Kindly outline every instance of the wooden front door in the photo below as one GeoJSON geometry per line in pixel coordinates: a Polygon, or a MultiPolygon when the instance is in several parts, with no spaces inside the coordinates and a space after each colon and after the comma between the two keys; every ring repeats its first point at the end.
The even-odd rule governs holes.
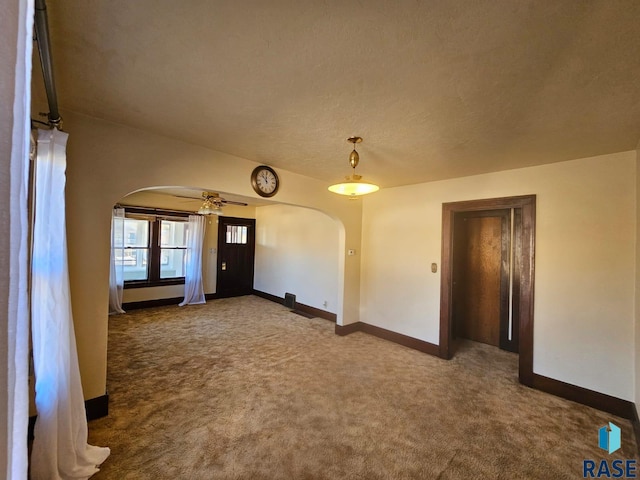
{"type": "Polygon", "coordinates": [[[231,297],[251,294],[253,290],[255,246],[255,219],[227,217],[221,216],[218,223],[218,247],[216,292],[218,297],[231,297]]]}
{"type": "Polygon", "coordinates": [[[506,209],[456,213],[454,217],[453,252],[453,332],[455,337],[460,337],[510,350],[517,351],[518,340],[513,336],[509,314],[511,234],[511,209],[506,209]]]}

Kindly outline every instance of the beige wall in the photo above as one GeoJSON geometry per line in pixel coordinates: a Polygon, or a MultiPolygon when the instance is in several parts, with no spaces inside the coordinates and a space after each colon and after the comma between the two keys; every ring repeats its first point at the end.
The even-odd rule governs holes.
{"type": "Polygon", "coordinates": [[[286,292],[295,294],[297,302],[334,313],[337,309],[341,227],[337,222],[323,213],[309,209],[285,205],[262,206],[256,209],[257,224],[255,272],[254,289],[284,298],[286,292]]]}
{"type": "Polygon", "coordinates": [[[529,194],[537,194],[537,220],[535,274],[534,369],[536,373],[628,400],[634,400],[634,305],[636,220],[635,151],[542,166],[384,190],[365,199],[363,206],[363,229],[361,301],[361,321],[437,344],[439,339],[440,272],[432,274],[429,265],[435,261],[440,268],[441,248],[441,209],[444,202],[529,194]]]}
{"type": "MultiPolygon", "coordinates": [[[[250,185],[250,173],[257,164],[251,161],[81,115],[64,112],[65,128],[69,133],[67,179],[67,219],[70,277],[74,320],[85,399],[105,394],[106,383],[109,237],[111,207],[130,192],[154,186],[182,186],[256,197],[250,185]]],[[[281,187],[276,199],[283,203],[300,205],[324,211],[345,225],[340,240],[343,253],[345,244],[360,246],[362,202],[339,197],[326,191],[326,183],[279,169],[281,187]]],[[[340,268],[344,270],[338,290],[338,322],[347,324],[359,320],[359,263],[356,258],[341,255],[340,268]]]]}
{"type": "MultiPolygon", "coordinates": [[[[218,225],[218,217],[210,216],[205,219],[206,225],[203,249],[203,285],[205,294],[211,294],[216,293],[217,277],[217,247],[218,225]]],[[[255,208],[252,208],[253,216],[247,218],[255,218],[255,208]]]]}

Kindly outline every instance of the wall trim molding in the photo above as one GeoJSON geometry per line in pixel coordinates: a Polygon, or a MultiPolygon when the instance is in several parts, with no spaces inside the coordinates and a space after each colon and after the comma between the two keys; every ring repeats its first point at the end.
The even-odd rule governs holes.
{"type": "Polygon", "coordinates": [[[107,391],[104,395],[87,400],[85,400],[85,407],[87,419],[89,421],[108,416],[109,395],[107,391]]]}
{"type": "Polygon", "coordinates": [[[257,290],[253,289],[253,294],[257,296],[271,301],[275,303],[280,303],[278,304],[284,305],[284,297],[280,297],[264,292],[257,290]]]}
{"type": "Polygon", "coordinates": [[[170,298],[158,299],[133,302],[123,303],[122,308],[126,311],[139,309],[156,307],[173,305],[177,305],[183,301],[185,297],[174,297],[170,298]]]}
{"type": "MultiPolygon", "coordinates": [[[[337,321],[337,315],[333,313],[307,305],[296,302],[294,312],[299,312],[328,320],[334,323],[337,321]]],[[[260,297],[282,305],[286,304],[284,298],[254,289],[253,294],[260,297]]]]}
{"type": "MultiPolygon", "coordinates": [[[[183,301],[184,297],[171,297],[173,298],[157,299],[143,301],[131,302],[123,303],[123,308],[125,311],[129,310],[133,310],[146,308],[150,308],[162,306],[177,305],[183,301]]],[[[216,293],[206,293],[205,296],[205,300],[212,300],[216,299],[223,298],[216,293]]]]}
{"type": "Polygon", "coordinates": [[[361,331],[360,329],[361,325],[361,322],[357,322],[343,326],[336,324],[335,329],[335,334],[339,336],[345,336],[350,334],[354,332],[361,331]]]}
{"type": "Polygon", "coordinates": [[[534,373],[531,387],[541,391],[585,405],[603,411],[631,420],[633,422],[637,415],[635,404],[632,402],[574,385],[558,380],[534,373]]]}
{"type": "MultiPolygon", "coordinates": [[[[177,305],[183,301],[183,297],[171,297],[173,298],[158,299],[124,303],[123,308],[125,311],[132,310],[165,306],[177,305]]],[[[333,313],[307,305],[296,302],[294,311],[300,312],[331,321],[335,323],[337,319],[337,315],[333,313]]],[[[284,298],[280,297],[256,290],[252,290],[252,294],[271,301],[284,305],[284,298]]],[[[205,294],[205,300],[212,300],[225,298],[216,293],[205,294]]]]}
{"type": "Polygon", "coordinates": [[[336,325],[335,334],[342,336],[358,331],[410,348],[435,356],[439,356],[440,351],[439,346],[422,340],[369,324],[362,322],[358,322],[344,326],[336,325]]]}
{"type": "Polygon", "coordinates": [[[337,318],[337,314],[329,312],[321,309],[296,302],[294,311],[298,311],[307,314],[320,318],[328,320],[336,324],[337,318]]]}

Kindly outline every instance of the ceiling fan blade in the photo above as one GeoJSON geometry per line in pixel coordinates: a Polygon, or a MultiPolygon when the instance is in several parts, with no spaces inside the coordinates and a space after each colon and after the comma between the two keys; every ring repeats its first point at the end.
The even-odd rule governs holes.
{"type": "Polygon", "coordinates": [[[178,198],[181,198],[193,200],[200,200],[203,198],[199,197],[182,195],[169,194],[170,196],[178,198]]]}
{"type": "Polygon", "coordinates": [[[245,206],[249,205],[246,203],[234,201],[231,201],[223,199],[221,199],[221,202],[227,204],[232,205],[245,206]]]}

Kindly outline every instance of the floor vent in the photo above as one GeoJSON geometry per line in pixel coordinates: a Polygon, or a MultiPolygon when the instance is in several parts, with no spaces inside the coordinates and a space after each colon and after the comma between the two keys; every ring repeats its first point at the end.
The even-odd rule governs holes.
{"type": "Polygon", "coordinates": [[[287,308],[295,309],[296,300],[296,296],[293,294],[289,293],[285,293],[285,297],[284,304],[287,308]]]}

